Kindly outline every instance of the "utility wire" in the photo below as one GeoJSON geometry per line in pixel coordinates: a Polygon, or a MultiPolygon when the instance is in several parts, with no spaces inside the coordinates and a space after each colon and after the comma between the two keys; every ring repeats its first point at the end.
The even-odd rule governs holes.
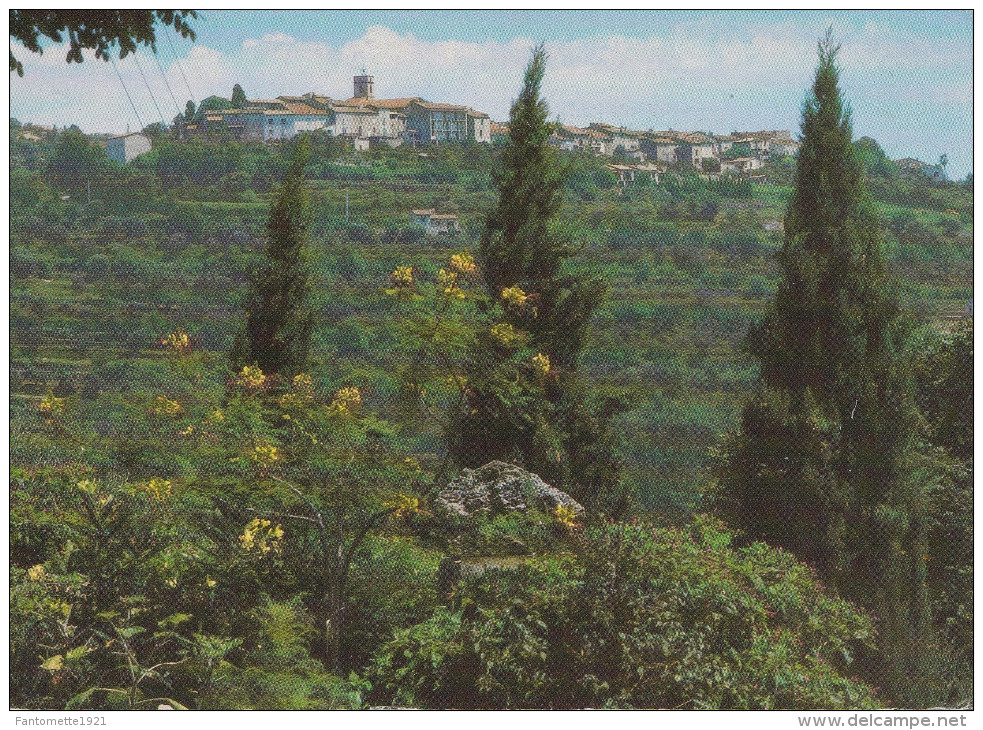
{"type": "Polygon", "coordinates": [[[163,35],[166,37],[172,53],[181,75],[185,83],[192,101],[197,105],[198,103],[192,91],[177,54],[169,32],[167,28],[163,28],[163,35]]]}
{"type": "Polygon", "coordinates": [[[139,62],[137,54],[135,52],[133,56],[140,74],[143,79],[155,107],[161,120],[162,126],[166,127],[166,122],[152,90],[139,62]]]}
{"type": "Polygon", "coordinates": [[[154,53],[154,58],[168,92],[177,110],[178,114],[182,114],[182,110],[176,99],[166,78],[166,75],[162,67],[157,53],[154,53]]]}
{"type": "Polygon", "coordinates": [[[115,59],[110,56],[110,59],[122,86],[126,96],[137,119],[141,130],[144,128],[142,121],[131,96],[120,73],[117,65],[115,59]]]}

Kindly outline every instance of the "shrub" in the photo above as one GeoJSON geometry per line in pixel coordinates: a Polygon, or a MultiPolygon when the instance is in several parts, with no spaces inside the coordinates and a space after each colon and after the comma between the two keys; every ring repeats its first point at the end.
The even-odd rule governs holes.
{"type": "Polygon", "coordinates": [[[870,620],[850,604],[826,592],[808,568],[786,553],[759,543],[737,550],[730,546],[731,536],[715,521],[700,519],[691,528],[654,530],[640,525],[612,525],[588,531],[579,556],[552,558],[506,571],[488,571],[459,585],[451,604],[437,608],[429,620],[401,631],[376,656],[370,673],[378,699],[418,707],[571,709],[589,707],[788,709],[839,709],[877,706],[871,689],[848,675],[853,652],[870,642],[873,632],[870,620]]]}

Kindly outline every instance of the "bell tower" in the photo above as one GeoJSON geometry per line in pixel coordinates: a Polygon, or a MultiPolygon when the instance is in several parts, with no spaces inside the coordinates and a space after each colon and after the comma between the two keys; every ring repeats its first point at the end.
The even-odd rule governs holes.
{"type": "Polygon", "coordinates": [[[354,97],[358,98],[373,99],[373,87],[374,79],[372,75],[367,75],[363,69],[362,74],[354,76],[354,97]]]}

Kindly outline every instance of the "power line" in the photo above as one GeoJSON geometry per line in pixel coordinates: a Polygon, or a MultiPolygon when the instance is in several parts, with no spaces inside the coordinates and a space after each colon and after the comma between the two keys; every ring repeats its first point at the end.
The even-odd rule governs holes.
{"type": "Polygon", "coordinates": [[[120,73],[115,60],[110,55],[110,59],[125,93],[130,103],[132,109],[140,125],[141,131],[144,127],[142,121],[131,96],[120,73]]]}
{"type": "Polygon", "coordinates": [[[176,99],[166,78],[166,74],[164,72],[158,57],[157,53],[154,53],[154,58],[168,92],[179,114],[183,111],[182,110],[176,99]]]}
{"type": "Polygon", "coordinates": [[[169,45],[173,56],[178,67],[180,73],[185,83],[192,101],[197,105],[198,103],[192,91],[177,54],[175,50],[173,42],[171,39],[170,34],[167,28],[162,29],[163,34],[167,39],[169,45]]]}
{"type": "Polygon", "coordinates": [[[161,111],[154,94],[144,73],[140,64],[136,52],[133,56],[141,76],[142,77],[150,95],[153,103],[158,112],[162,125],[166,127],[166,122],[161,111]]]}

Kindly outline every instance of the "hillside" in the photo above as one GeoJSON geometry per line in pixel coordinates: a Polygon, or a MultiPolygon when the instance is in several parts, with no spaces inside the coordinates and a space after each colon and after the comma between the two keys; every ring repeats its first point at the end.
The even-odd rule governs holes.
{"type": "MultiPolygon", "coordinates": [[[[270,191],[284,165],[281,148],[255,145],[157,142],[154,151],[123,169],[66,132],[37,143],[13,140],[11,160],[11,383],[13,421],[45,393],[83,392],[90,398],[119,391],[150,390],[163,378],[158,342],[162,334],[183,326],[208,353],[227,353],[236,326],[246,268],[260,250],[270,191]],[[77,167],[51,166],[59,154],[77,167]]],[[[733,425],[756,372],[740,350],[747,325],[759,317],[775,285],[778,230],[790,189],[778,184],[715,186],[689,176],[657,186],[643,183],[622,191],[595,157],[567,156],[574,168],[562,216],[582,250],[575,266],[601,274],[609,289],[582,362],[599,398],[613,396],[625,404],[617,420],[627,479],[644,507],[659,512],[689,512],[706,486],[709,451],[733,425]]],[[[318,323],[315,339],[316,377],[328,384],[356,382],[375,404],[394,397],[395,326],[383,288],[396,265],[411,265],[433,274],[451,252],[474,247],[483,215],[495,198],[490,179],[497,151],[475,147],[445,147],[418,154],[406,149],[354,155],[327,141],[317,148],[307,171],[312,181],[312,223],[318,323]],[[410,210],[424,208],[460,215],[462,233],[430,237],[410,224],[410,210]]],[[[972,194],[953,184],[944,189],[879,179],[874,187],[885,226],[886,250],[901,298],[922,323],[939,325],[964,312],[972,294],[972,194]]],[[[434,436],[423,428],[416,435],[421,456],[432,455],[434,436]]]]}

